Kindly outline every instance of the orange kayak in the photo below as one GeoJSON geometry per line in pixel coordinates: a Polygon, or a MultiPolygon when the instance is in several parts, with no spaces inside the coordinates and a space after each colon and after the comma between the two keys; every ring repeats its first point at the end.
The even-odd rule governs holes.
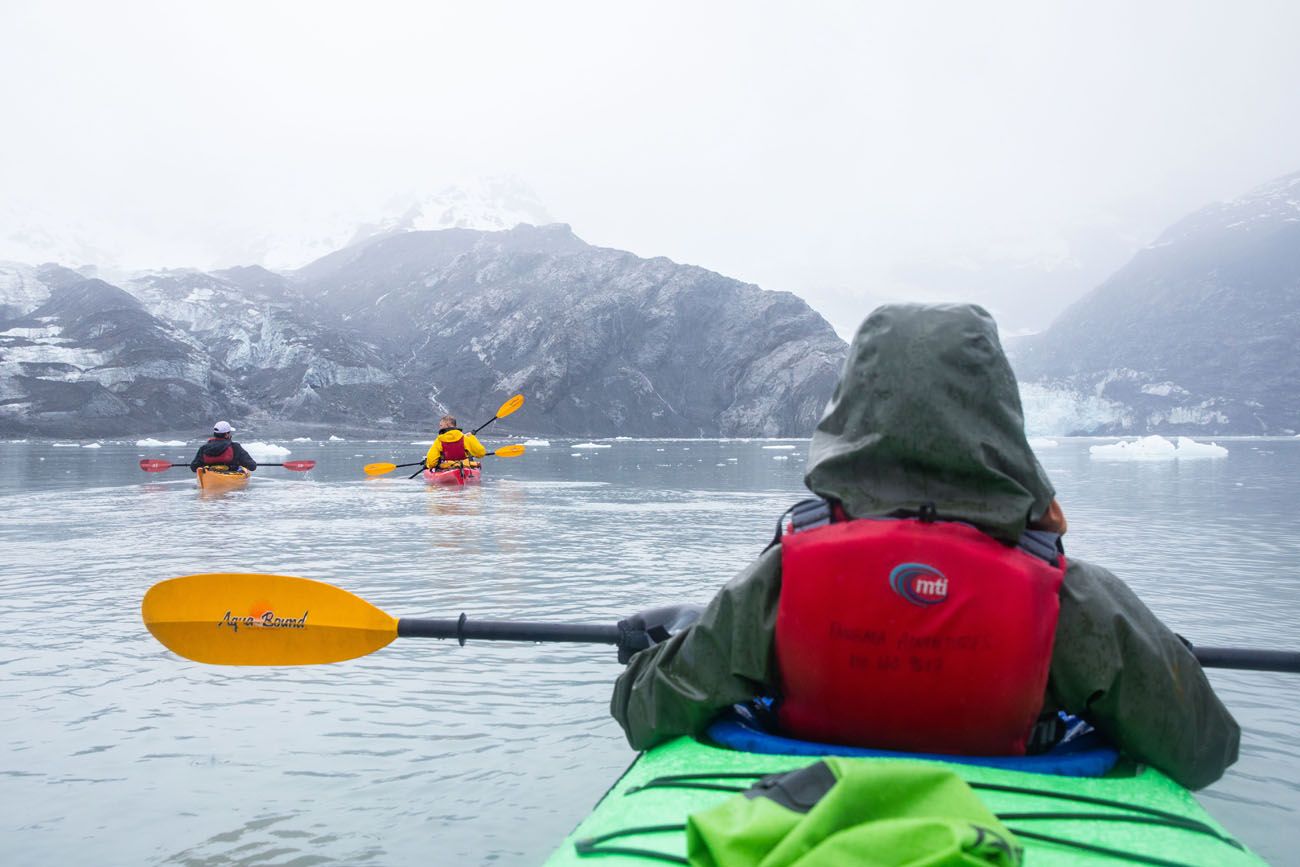
{"type": "Polygon", "coordinates": [[[457,485],[476,484],[480,483],[481,470],[477,468],[466,467],[435,471],[426,469],[422,474],[425,481],[431,485],[457,485]]]}
{"type": "Polygon", "coordinates": [[[246,486],[250,476],[248,472],[241,470],[232,471],[226,470],[218,470],[201,467],[196,472],[196,477],[199,488],[205,491],[214,491],[240,489],[246,486]]]}

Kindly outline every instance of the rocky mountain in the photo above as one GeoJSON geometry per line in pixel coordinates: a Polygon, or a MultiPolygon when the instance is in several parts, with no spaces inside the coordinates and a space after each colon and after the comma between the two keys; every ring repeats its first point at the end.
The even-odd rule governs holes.
{"type": "Polygon", "coordinates": [[[703,269],[587,245],[562,224],[489,233],[462,230],[407,233],[384,238],[328,256],[294,275],[321,305],[389,356],[404,360],[405,375],[427,386],[429,400],[450,407],[473,405],[482,394],[503,395],[523,391],[535,402],[528,422],[555,433],[617,432],[650,435],[777,435],[810,432],[837,380],[846,347],[825,321],[794,294],[764,291],[703,269]]]}
{"type": "Polygon", "coordinates": [[[214,378],[210,361],[187,340],[183,332],[151,315],[137,299],[121,289],[63,268],[47,267],[20,273],[24,296],[7,296],[5,310],[17,313],[0,322],[0,430],[57,434],[98,427],[109,433],[135,426],[147,430],[174,426],[171,419],[211,415],[220,404],[221,382],[214,378]]]}
{"type": "Polygon", "coordinates": [[[826,322],[797,297],[740,283],[704,269],[587,245],[563,225],[520,225],[506,232],[464,229],[393,231],[366,239],[293,272],[277,273],[256,266],[212,272],[177,270],[135,274],[115,286],[57,266],[0,265],[0,434],[109,435],[203,426],[216,415],[265,423],[296,421],[356,428],[424,429],[445,410],[470,418],[488,417],[506,396],[524,391],[528,410],[511,419],[514,429],[531,433],[584,435],[801,435],[809,432],[829,397],[847,348],[826,322]]]}
{"type": "Polygon", "coordinates": [[[1025,387],[1027,404],[1060,398],[1087,411],[1073,414],[1061,433],[1183,433],[1294,434],[1300,427],[1300,230],[1300,172],[1273,181],[1233,201],[1211,205],[1179,221],[1100,286],[1072,306],[1044,333],[1012,342],[1013,361],[1025,387]]]}

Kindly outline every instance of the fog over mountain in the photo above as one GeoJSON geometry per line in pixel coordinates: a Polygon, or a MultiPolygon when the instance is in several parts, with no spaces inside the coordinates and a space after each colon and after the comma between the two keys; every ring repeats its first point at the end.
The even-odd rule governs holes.
{"type": "MultiPolygon", "coordinates": [[[[708,270],[587,244],[565,224],[532,225],[520,221],[545,210],[524,194],[502,208],[516,190],[509,183],[482,196],[454,191],[408,204],[386,221],[352,226],[349,244],[295,270],[276,272],[260,266],[125,273],[50,265],[0,265],[0,432],[91,436],[201,428],[217,416],[231,416],[265,426],[295,422],[365,429],[425,429],[443,411],[484,419],[510,393],[526,393],[528,411],[511,421],[519,430],[544,434],[690,436],[803,436],[810,432],[833,388],[846,348],[825,319],[794,294],[762,290],[708,270]]],[[[1300,428],[1300,178],[1300,172],[1270,182],[1237,199],[1207,206],[1173,225],[1037,336],[1004,338],[1022,382],[1028,427],[1034,434],[1293,433],[1300,428]]]]}
{"type": "Polygon", "coordinates": [[[1111,277],[1064,312],[1046,332],[1010,343],[1029,413],[1061,433],[1189,433],[1294,434],[1300,427],[1300,188],[1300,171],[1263,185],[1238,198],[1206,206],[1174,224],[1111,277]]]}
{"type": "Polygon", "coordinates": [[[494,232],[468,229],[390,231],[368,238],[285,275],[252,266],[210,272],[175,270],[134,274],[117,285],[55,265],[0,267],[0,433],[95,436],[205,427],[217,415],[268,425],[296,421],[360,428],[428,429],[442,412],[486,418],[506,396],[523,391],[529,401],[510,426],[526,432],[575,435],[748,436],[804,435],[810,432],[833,388],[846,348],[827,322],[793,294],[765,291],[700,268],[588,245],[561,224],[494,232]]]}

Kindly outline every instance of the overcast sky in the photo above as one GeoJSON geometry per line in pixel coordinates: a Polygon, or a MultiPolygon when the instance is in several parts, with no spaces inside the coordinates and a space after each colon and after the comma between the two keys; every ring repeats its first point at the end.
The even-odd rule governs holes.
{"type": "Polygon", "coordinates": [[[54,2],[5,1],[0,10],[0,237],[75,239],[125,267],[213,266],[375,216],[387,202],[477,176],[514,175],[533,188],[551,214],[593,243],[667,257],[803,296],[846,334],[880,298],[966,298],[990,305],[1008,332],[1037,328],[1187,211],[1300,168],[1300,2],[937,3],[526,3],[54,2]]]}

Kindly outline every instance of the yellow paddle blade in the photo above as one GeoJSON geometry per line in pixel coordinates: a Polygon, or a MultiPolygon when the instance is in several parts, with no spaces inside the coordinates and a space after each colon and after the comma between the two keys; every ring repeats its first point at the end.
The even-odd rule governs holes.
{"type": "Polygon", "coordinates": [[[363,471],[368,475],[373,476],[377,476],[389,473],[397,468],[395,464],[386,462],[368,464],[363,467],[363,471]]]}
{"type": "Polygon", "coordinates": [[[501,405],[496,414],[496,418],[503,418],[511,414],[520,408],[524,402],[524,395],[518,394],[509,399],[501,405]]]}
{"type": "Polygon", "coordinates": [[[299,665],[335,662],[363,656],[385,647],[397,637],[397,620],[359,597],[331,585],[294,576],[231,573],[181,576],[155,584],[144,596],[141,613],[146,626],[158,641],[178,655],[198,662],[225,665],[299,665]]]}
{"type": "Polygon", "coordinates": [[[493,452],[494,455],[502,457],[513,457],[521,455],[525,452],[525,446],[521,444],[512,444],[500,448],[493,452]]]}

